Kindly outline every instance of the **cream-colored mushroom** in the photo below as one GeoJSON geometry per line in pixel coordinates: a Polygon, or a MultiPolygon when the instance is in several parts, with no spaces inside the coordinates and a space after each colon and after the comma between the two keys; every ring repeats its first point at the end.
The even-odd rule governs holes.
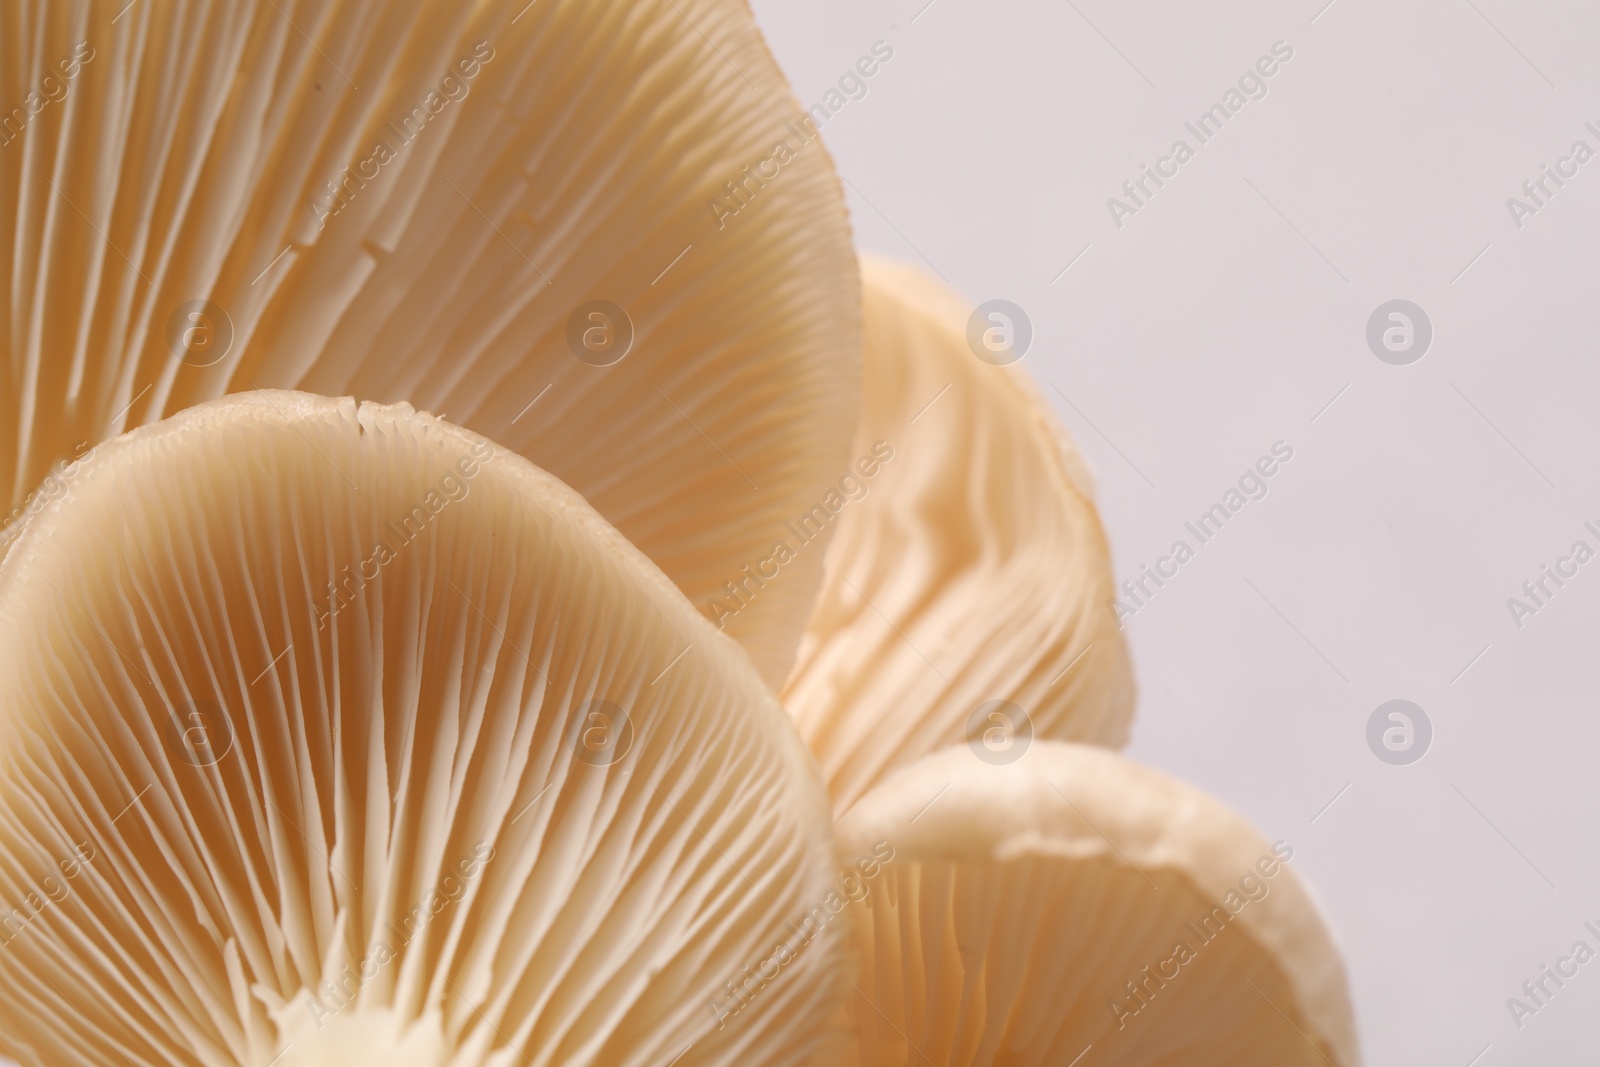
{"type": "MultiPolygon", "coordinates": [[[[0,108],[0,193],[0,510],[25,510],[56,464],[106,438],[223,393],[270,386],[416,405],[502,442],[570,484],[666,572],[700,610],[769,554],[783,527],[825,491],[844,461],[858,410],[860,318],[855,262],[838,182],[816,129],[798,108],[742,0],[436,0],[216,3],[24,0],[0,13],[0,108]]],[[[774,687],[784,678],[822,572],[820,544],[764,583],[757,598],[725,623],[774,687]]]]}
{"type": "Polygon", "coordinates": [[[1083,462],[1020,368],[981,361],[966,341],[970,307],[919,268],[868,259],[863,262],[866,344],[863,415],[853,453],[864,462],[850,471],[854,500],[842,504],[822,590],[783,698],[821,764],[837,806],[844,809],[890,770],[952,743],[1002,735],[1001,743],[1025,745],[1032,736],[1121,746],[1135,705],[1131,666],[1111,604],[1113,581],[1108,550],[1083,462]]]}
{"type": "Polygon", "coordinates": [[[264,391],[210,402],[101,446],[29,522],[0,571],[0,1049],[26,1065],[494,1065],[796,1063],[817,1052],[837,1002],[841,961],[839,925],[795,925],[837,876],[825,792],[791,724],[738,647],[698,616],[665,576],[566,486],[513,453],[411,408],[264,391]]]}
{"type": "Polygon", "coordinates": [[[1346,979],[1338,953],[1293,869],[1294,842],[1269,843],[1215,799],[1101,748],[1042,741],[1009,766],[985,763],[964,747],[945,750],[896,772],[844,814],[838,826],[844,855],[866,854],[874,842],[889,841],[895,853],[854,913],[853,945],[862,963],[849,1004],[859,1043],[846,1062],[862,1064],[1088,1064],[1250,1067],[1355,1067],[1358,1056],[1346,979]]]}

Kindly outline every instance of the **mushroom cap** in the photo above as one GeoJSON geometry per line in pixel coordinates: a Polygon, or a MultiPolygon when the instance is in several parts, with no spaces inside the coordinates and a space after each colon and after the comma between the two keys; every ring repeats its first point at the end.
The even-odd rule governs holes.
{"type": "Polygon", "coordinates": [[[1114,596],[1110,554],[1081,457],[1020,368],[982,362],[966,341],[970,307],[919,268],[866,258],[862,266],[866,331],[863,413],[853,455],[870,460],[852,472],[865,495],[842,506],[824,580],[783,698],[821,765],[837,809],[845,809],[891,770],[951,744],[978,740],[992,727],[991,712],[1009,718],[1019,746],[1036,737],[1121,746],[1135,707],[1129,655],[1110,604],[1114,596]]]}
{"type": "MultiPolygon", "coordinates": [[[[273,387],[415,405],[500,441],[570,484],[666,572],[700,610],[769,551],[782,523],[811,505],[844,463],[859,404],[860,296],[842,193],[822,141],[801,113],[742,0],[399,0],[379,6],[356,0],[305,5],[259,0],[195,7],[172,0],[76,5],[26,0],[8,10],[0,88],[6,101],[24,100],[49,77],[52,95],[0,151],[0,307],[0,506],[27,513],[58,463],[119,432],[230,392],[273,387]]],[[[821,546],[792,563],[726,625],[775,688],[785,676],[822,572],[821,546]]]]}
{"type": "Polygon", "coordinates": [[[781,975],[730,1005],[727,989],[768,957],[836,876],[828,806],[813,762],[743,651],[699,616],[665,576],[570,489],[512,452],[411,408],[260,391],[212,401],[103,445],[68,471],[64,491],[31,517],[0,575],[0,897],[0,950],[1,1051],[27,1065],[60,1064],[328,1065],[357,1059],[416,1067],[490,1065],[802,1062],[815,1051],[837,1002],[841,935],[836,924],[797,944],[781,975]]]}
{"type": "Polygon", "coordinates": [[[894,849],[856,915],[851,945],[862,961],[849,1006],[859,1041],[848,1063],[1070,1064],[1092,1046],[1089,1062],[1135,1067],[1174,1064],[1240,1067],[1356,1067],[1358,1052],[1345,971],[1313,902],[1290,866],[1292,843],[1270,844],[1215,798],[1099,747],[1045,741],[1012,765],[992,766],[962,747],[947,749],[894,773],[840,818],[838,831],[844,856],[866,855],[880,841],[894,849]]]}

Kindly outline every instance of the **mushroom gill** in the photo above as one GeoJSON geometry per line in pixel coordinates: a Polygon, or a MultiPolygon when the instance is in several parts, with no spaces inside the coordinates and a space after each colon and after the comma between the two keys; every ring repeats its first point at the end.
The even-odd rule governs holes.
{"type": "Polygon", "coordinates": [[[1094,746],[1042,741],[1009,767],[987,764],[962,747],[945,750],[894,773],[839,820],[840,845],[847,855],[880,840],[892,841],[896,856],[855,915],[852,944],[862,963],[848,1006],[859,1039],[849,1064],[1116,1064],[1120,1067],[1355,1067],[1359,1057],[1343,965],[1309,896],[1290,867],[1292,842],[1269,844],[1233,812],[1201,792],[1094,746]]]}
{"type": "Polygon", "coordinates": [[[981,361],[967,343],[968,306],[919,268],[866,258],[862,264],[866,328],[863,412],[854,450],[857,462],[840,482],[854,500],[842,500],[823,584],[783,700],[821,765],[837,810],[844,810],[889,771],[951,744],[997,737],[1020,752],[1033,737],[1123,745],[1135,703],[1131,664],[1111,604],[1113,583],[1109,552],[1083,463],[1069,439],[1019,368],[981,361]]]}
{"type": "Polygon", "coordinates": [[[0,1051],[24,1064],[332,1067],[363,1061],[417,1067],[799,1063],[816,1053],[836,1005],[841,956],[839,926],[792,927],[831,888],[835,858],[825,794],[793,727],[736,644],[715,633],[662,574],[570,489],[512,452],[411,408],[261,391],[213,401],[105,444],[73,468],[64,490],[32,518],[0,570],[0,988],[7,1008],[0,1051]],[[726,993],[781,944],[781,975],[729,1007],[726,993]]]}
{"type": "MultiPolygon", "coordinates": [[[[25,102],[21,120],[0,123],[0,246],[0,507],[24,514],[51,491],[57,464],[118,433],[226,393],[267,386],[415,405],[502,442],[574,487],[702,608],[770,550],[782,524],[822,493],[845,457],[858,410],[860,317],[856,270],[840,188],[819,135],[793,99],[743,0],[396,0],[231,0],[225,3],[24,0],[0,10],[0,102],[25,102]]],[[[727,627],[774,687],[784,678],[822,572],[820,550],[785,567],[727,627]]]]}

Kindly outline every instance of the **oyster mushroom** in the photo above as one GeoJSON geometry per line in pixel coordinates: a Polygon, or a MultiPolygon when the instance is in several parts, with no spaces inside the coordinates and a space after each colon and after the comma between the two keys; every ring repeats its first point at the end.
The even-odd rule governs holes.
{"type": "MultiPolygon", "coordinates": [[[[24,514],[52,492],[51,470],[101,440],[226,393],[267,386],[415,405],[493,438],[572,485],[702,608],[770,551],[782,524],[822,493],[845,460],[858,405],[860,302],[842,195],[820,136],[799,109],[741,0],[407,0],[378,7],[352,0],[310,4],[246,0],[195,7],[170,0],[73,5],[31,0],[7,8],[0,99],[27,102],[22,118],[0,128],[0,321],[0,503],[24,514]]],[[[797,558],[727,625],[774,687],[784,678],[822,571],[821,551],[797,558]]]]}
{"type": "Polygon", "coordinates": [[[953,743],[990,737],[1021,750],[1033,736],[1122,746],[1133,711],[1134,687],[1128,654],[1110,604],[1114,593],[1109,551],[1085,467],[1074,446],[1018,367],[992,365],[977,358],[965,339],[970,309],[955,294],[918,268],[867,258],[862,263],[866,328],[863,413],[848,479],[854,500],[842,503],[824,581],[783,698],[822,767],[837,809],[846,808],[889,771],[953,743]]]}
{"type": "Polygon", "coordinates": [[[266,391],[212,401],[108,443],[80,462],[64,492],[33,516],[0,570],[0,996],[0,1051],[35,1064],[335,1065],[802,1063],[825,1036],[842,962],[838,924],[797,933],[790,924],[832,888],[834,852],[825,793],[793,727],[738,647],[703,620],[664,576],[575,493],[516,454],[410,408],[266,391]],[[781,979],[745,988],[735,1020],[713,995],[744,980],[782,942],[781,979]]]}
{"type": "Polygon", "coordinates": [[[854,916],[852,947],[862,960],[849,1005],[859,1042],[844,1062],[866,1064],[1114,1063],[1126,1067],[1174,1063],[1239,1067],[1355,1067],[1358,1057],[1346,978],[1337,953],[1306,891],[1288,865],[1293,843],[1268,844],[1236,814],[1199,791],[1096,747],[1045,741],[1010,766],[985,764],[962,747],[945,750],[893,773],[842,816],[838,829],[844,855],[866,853],[877,840],[893,841],[895,854],[854,916]]]}

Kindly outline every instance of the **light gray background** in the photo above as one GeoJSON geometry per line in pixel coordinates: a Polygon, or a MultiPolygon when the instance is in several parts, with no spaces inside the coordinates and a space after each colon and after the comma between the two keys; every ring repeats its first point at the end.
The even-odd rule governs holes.
{"type": "Polygon", "coordinates": [[[1581,922],[1600,921],[1600,865],[1596,859],[1595,611],[1600,605],[1600,560],[1592,561],[1518,630],[1505,602],[1580,537],[1600,550],[1600,491],[1595,468],[1597,157],[1518,229],[1505,202],[1581,137],[1600,152],[1600,74],[1594,60],[1600,10],[1573,0],[1353,0],[1203,4],[1096,0],[756,0],[757,18],[804,104],[815,102],[880,38],[896,53],[823,131],[846,184],[859,247],[929,264],[974,302],[1002,296],[1027,309],[1036,335],[1026,360],[1094,466],[1120,578],[1137,575],[1278,439],[1293,445],[1295,458],[1127,625],[1142,693],[1130,755],[1197,783],[1242,811],[1271,838],[1289,839],[1348,958],[1367,1064],[1495,1067],[1590,1062],[1600,1026],[1600,960],[1591,962],[1518,1030],[1505,1002],[1581,937],[1600,950],[1581,922]],[[1291,44],[1295,57],[1120,230],[1105,202],[1185,131],[1276,40],[1291,44]],[[1416,701],[1433,721],[1432,749],[1412,766],[1384,765],[1365,745],[1367,716],[1392,697],[1416,701]],[[1410,367],[1380,363],[1364,341],[1368,315],[1395,297],[1416,301],[1434,323],[1432,349],[1410,367]]]}

